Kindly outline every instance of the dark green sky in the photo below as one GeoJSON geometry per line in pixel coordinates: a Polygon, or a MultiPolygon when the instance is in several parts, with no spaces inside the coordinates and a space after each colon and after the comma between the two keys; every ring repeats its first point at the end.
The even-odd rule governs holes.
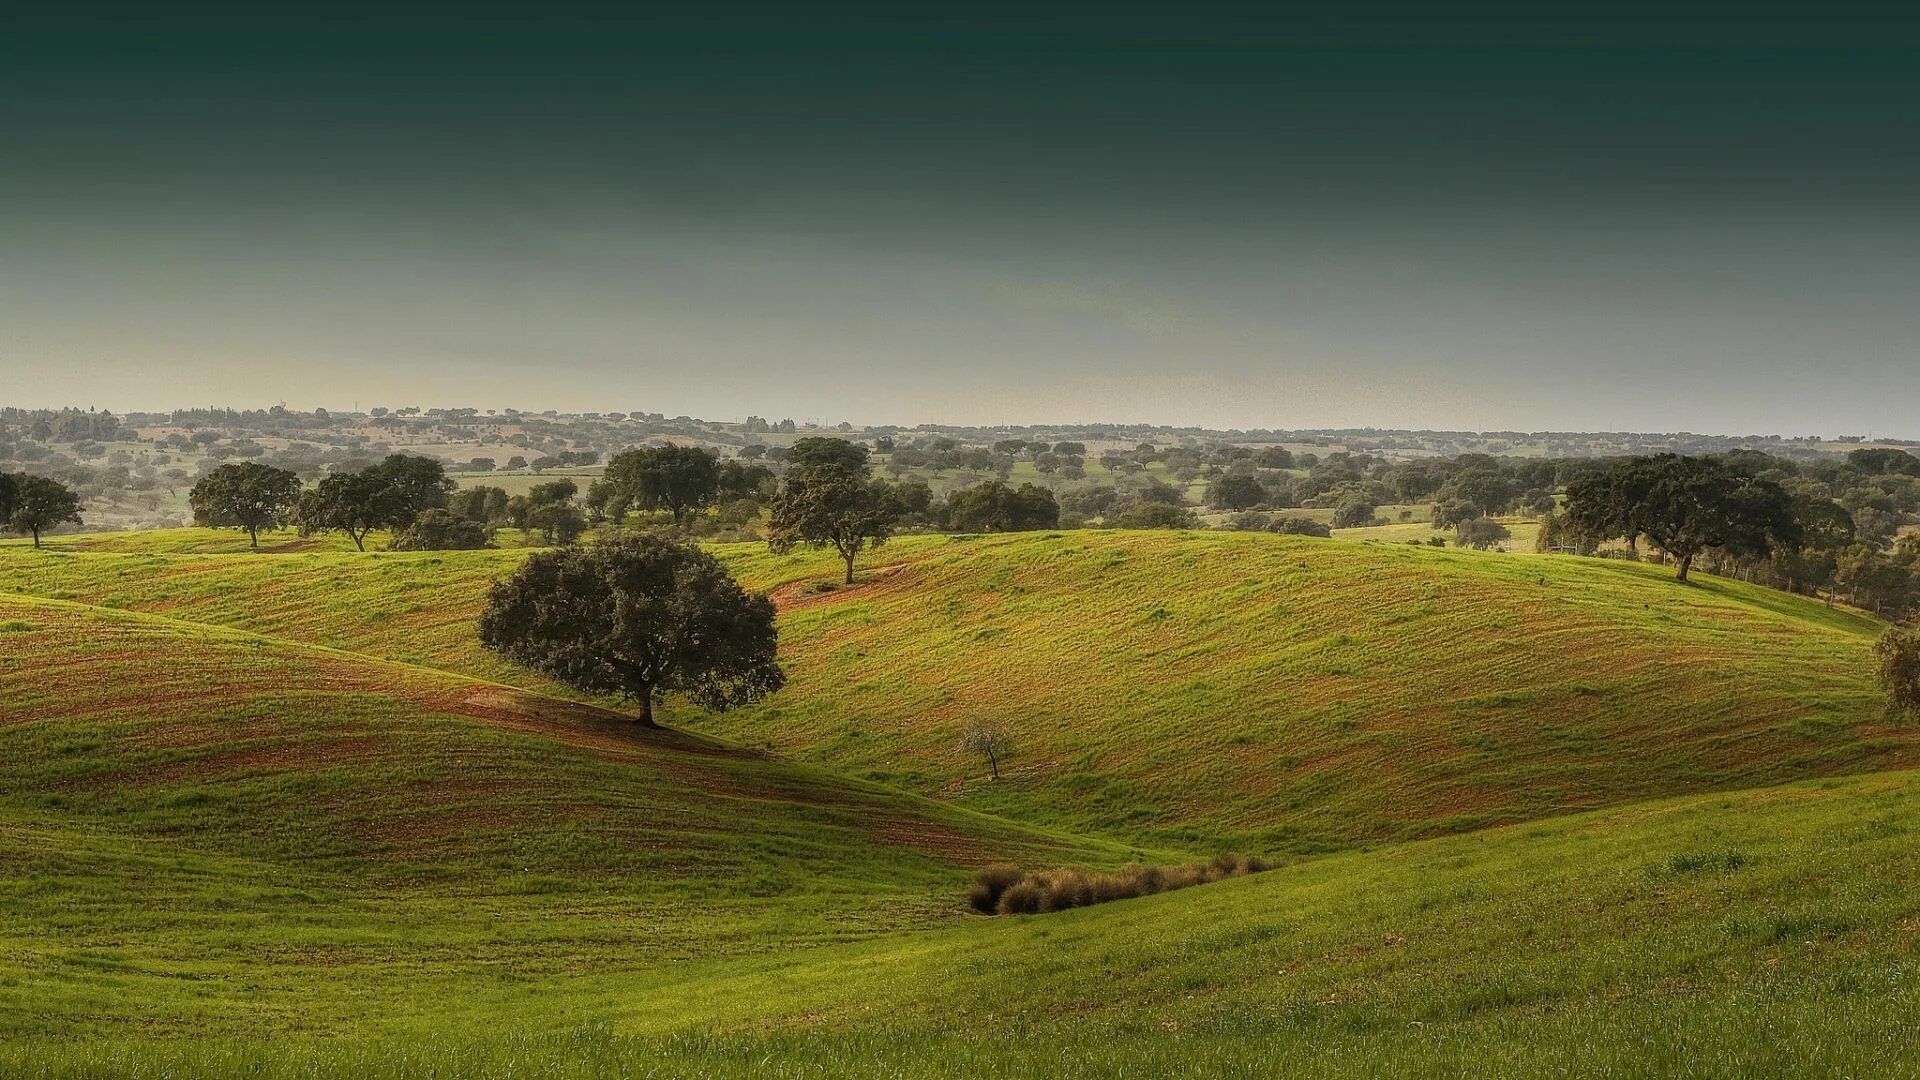
{"type": "Polygon", "coordinates": [[[1687,429],[1920,435],[1920,36],[1910,24],[1770,21],[1750,15],[1742,24],[1454,18],[948,22],[0,21],[0,401],[39,404],[505,405],[912,422],[1108,419],[1221,425],[1687,429]]]}

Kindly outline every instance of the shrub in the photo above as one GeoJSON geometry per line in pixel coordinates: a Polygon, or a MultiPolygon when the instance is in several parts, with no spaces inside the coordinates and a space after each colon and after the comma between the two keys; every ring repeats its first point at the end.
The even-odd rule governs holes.
{"type": "Polygon", "coordinates": [[[396,536],[391,546],[396,551],[461,550],[481,549],[490,546],[490,539],[486,528],[482,524],[454,514],[446,510],[436,508],[422,512],[410,527],[396,536]]]}
{"type": "Polygon", "coordinates": [[[969,903],[975,910],[985,914],[994,914],[997,910],[1003,893],[1011,886],[1019,882],[1024,875],[1018,867],[1007,865],[999,865],[986,868],[977,874],[969,893],[969,903]]]}
{"type": "Polygon", "coordinates": [[[1261,858],[1223,855],[1207,861],[1172,867],[1134,865],[1114,874],[1094,874],[1072,869],[1028,873],[1012,866],[993,866],[979,872],[969,891],[968,902],[974,910],[988,914],[1039,914],[1127,899],[1263,872],[1271,867],[1261,858]]]}
{"type": "Polygon", "coordinates": [[[1911,714],[1920,710],[1920,624],[1890,626],[1877,643],[1878,681],[1887,694],[1890,710],[1897,714],[1911,714]]]}
{"type": "Polygon", "coordinates": [[[1289,517],[1282,519],[1277,519],[1268,526],[1270,532],[1291,535],[1313,536],[1324,538],[1331,537],[1331,527],[1306,517],[1289,517]]]}

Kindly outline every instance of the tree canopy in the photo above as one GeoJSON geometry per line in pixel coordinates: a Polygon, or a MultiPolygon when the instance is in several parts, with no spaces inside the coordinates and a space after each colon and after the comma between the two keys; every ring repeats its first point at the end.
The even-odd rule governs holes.
{"type": "Polygon", "coordinates": [[[84,508],[78,495],[62,483],[47,477],[28,474],[17,474],[9,477],[0,477],[0,507],[7,511],[0,521],[12,532],[31,536],[35,548],[41,547],[42,532],[65,523],[81,524],[84,508]]]}
{"type": "Polygon", "coordinates": [[[189,501],[196,523],[204,526],[238,528],[248,532],[251,546],[257,547],[259,531],[282,524],[300,499],[301,483],[293,472],[253,462],[224,464],[204,476],[190,492],[189,501]]]}
{"type": "Polygon", "coordinates": [[[778,663],[774,604],[763,594],[748,594],[717,560],[697,547],[653,535],[639,535],[595,545],[537,553],[522,563],[511,577],[494,585],[479,625],[479,637],[489,649],[581,691],[619,695],[639,705],[639,723],[654,727],[653,702],[658,695],[672,692],[705,709],[722,711],[755,701],[779,689],[786,679],[778,663]]]}
{"type": "Polygon", "coordinates": [[[1737,556],[1765,556],[1778,544],[1798,544],[1801,528],[1792,513],[1792,499],[1779,484],[1742,473],[1717,459],[1664,454],[1625,460],[1603,473],[1575,479],[1567,489],[1567,516],[1575,531],[1588,536],[1632,540],[1643,535],[1677,561],[1676,578],[1685,582],[1697,555],[1712,548],[1737,556]]]}
{"type": "Polygon", "coordinates": [[[1057,528],[1059,523],[1059,506],[1052,490],[1025,482],[1016,489],[1000,481],[987,481],[951,494],[948,499],[948,518],[950,527],[958,531],[981,532],[1031,531],[1057,528]]]}
{"type": "Polygon", "coordinates": [[[772,504],[768,532],[769,550],[782,554],[801,544],[819,547],[832,546],[845,562],[845,584],[853,584],[856,558],[864,548],[884,545],[905,509],[887,482],[869,479],[837,460],[817,460],[813,463],[791,468],[772,504]]]}
{"type": "Polygon", "coordinates": [[[670,510],[677,525],[683,522],[687,512],[713,505],[719,489],[719,470],[716,455],[697,447],[666,446],[630,449],[611,458],[593,496],[608,515],[619,521],[629,508],[670,510]]]}
{"type": "Polygon", "coordinates": [[[812,436],[795,441],[789,449],[786,460],[790,467],[821,466],[838,467],[859,476],[865,476],[869,468],[869,449],[840,438],[812,436]]]}

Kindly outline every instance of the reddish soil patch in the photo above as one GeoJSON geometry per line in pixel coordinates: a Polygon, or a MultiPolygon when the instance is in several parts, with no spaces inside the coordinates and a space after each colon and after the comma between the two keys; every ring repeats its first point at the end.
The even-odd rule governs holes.
{"type": "Polygon", "coordinates": [[[774,589],[768,594],[779,612],[799,610],[834,602],[843,598],[883,591],[907,583],[901,575],[922,557],[881,567],[860,576],[853,585],[845,585],[838,582],[804,581],[789,582],[774,589]]]}
{"type": "Polygon", "coordinates": [[[998,856],[978,839],[933,823],[899,818],[882,818],[869,825],[869,832],[877,841],[896,846],[903,846],[965,866],[983,866],[996,860],[998,856]]]}

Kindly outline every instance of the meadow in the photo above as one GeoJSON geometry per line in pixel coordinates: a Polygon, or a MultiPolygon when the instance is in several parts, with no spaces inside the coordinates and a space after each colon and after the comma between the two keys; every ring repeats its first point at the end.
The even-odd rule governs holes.
{"type": "Polygon", "coordinates": [[[175,530],[60,538],[52,551],[0,546],[0,1030],[13,1075],[398,1076],[1494,1075],[1910,1075],[1917,1006],[1920,732],[1885,718],[1867,666],[1876,619],[1707,575],[1684,587],[1656,566],[1256,534],[1099,532],[897,539],[866,560],[856,586],[838,588],[832,556],[715,547],[744,583],[775,595],[791,685],[765,704],[715,717],[671,708],[659,733],[494,659],[472,633],[485,592],[524,552],[363,553],[281,534],[254,553],[231,533],[175,530]],[[1273,858],[1271,872],[1081,910],[986,919],[966,911],[965,884],[980,866],[1115,868],[1229,852],[1273,858]],[[1000,782],[957,746],[965,725],[984,716],[1010,729],[1018,750],[1000,782]]]}

